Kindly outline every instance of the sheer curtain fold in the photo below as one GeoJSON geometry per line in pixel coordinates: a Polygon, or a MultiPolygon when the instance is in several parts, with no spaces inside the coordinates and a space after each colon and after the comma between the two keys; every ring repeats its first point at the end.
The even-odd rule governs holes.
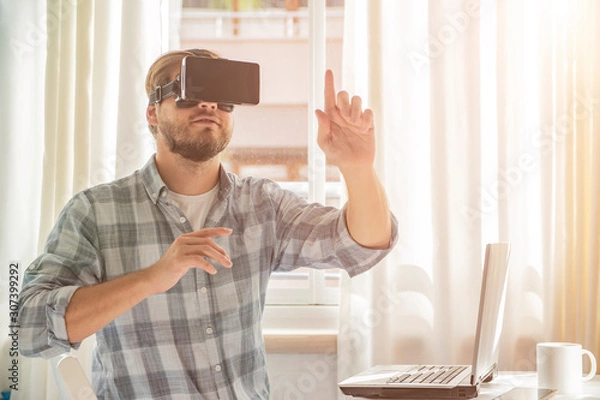
{"type": "Polygon", "coordinates": [[[439,54],[433,58],[429,66],[430,84],[430,107],[427,116],[430,120],[430,139],[431,187],[432,235],[437,244],[433,252],[432,268],[435,291],[435,316],[436,348],[434,353],[439,362],[455,362],[468,363],[471,356],[468,351],[474,332],[476,309],[470,299],[476,299],[479,293],[477,285],[464,285],[464,282],[476,281],[481,275],[482,248],[481,225],[465,218],[462,211],[465,205],[477,203],[479,193],[470,189],[480,186],[481,178],[481,154],[471,151],[480,147],[480,111],[478,104],[480,96],[479,61],[479,20],[468,15],[463,0],[428,1],[428,46],[437,46],[439,54]],[[447,305],[464,304],[460,308],[447,305]]]}
{"type": "Polygon", "coordinates": [[[564,160],[565,166],[557,165],[555,171],[557,209],[565,223],[556,227],[556,243],[564,242],[554,255],[559,278],[556,282],[554,302],[559,311],[555,318],[554,333],[563,340],[578,341],[597,354],[600,349],[598,335],[598,307],[600,303],[597,294],[600,289],[598,235],[597,227],[600,219],[597,206],[598,181],[595,177],[598,164],[598,106],[600,99],[599,79],[597,72],[600,41],[598,37],[598,14],[600,7],[596,2],[582,0],[563,5],[561,18],[556,18],[555,31],[560,43],[556,51],[557,69],[564,73],[565,79],[558,80],[556,97],[560,100],[555,103],[556,126],[555,131],[555,150],[558,158],[564,160]]]}
{"type": "Polygon", "coordinates": [[[90,2],[75,3],[64,1],[59,1],[48,5],[47,14],[56,16],[56,29],[48,29],[48,54],[46,62],[45,87],[45,133],[43,137],[45,148],[43,167],[44,174],[40,206],[42,210],[40,248],[44,245],[46,236],[64,205],[73,192],[84,189],[84,185],[76,186],[73,178],[75,169],[86,175],[88,174],[87,160],[90,152],[89,141],[90,100],[91,40],[91,32],[93,11],[90,2]]]}
{"type": "MultiPolygon", "coordinates": [[[[46,28],[44,22],[47,18],[45,3],[37,2],[22,2],[0,1],[0,54],[0,70],[4,80],[4,88],[0,94],[0,119],[2,126],[0,131],[3,143],[0,150],[0,180],[4,189],[0,195],[0,212],[2,216],[0,227],[0,255],[2,266],[0,306],[2,310],[9,310],[8,286],[9,278],[9,265],[18,265],[19,277],[37,252],[41,214],[40,200],[43,173],[42,164],[44,148],[44,140],[40,134],[44,129],[44,77],[47,39],[43,33],[46,28]]],[[[46,365],[42,362],[26,362],[21,358],[9,356],[8,348],[12,347],[11,338],[7,336],[9,326],[15,323],[9,319],[8,312],[1,312],[0,323],[4,332],[0,341],[0,363],[6,371],[16,360],[18,367],[18,382],[3,381],[2,390],[9,390],[8,384],[18,383],[17,389],[24,394],[21,398],[35,398],[35,393],[23,385],[24,377],[34,375],[40,377],[36,384],[41,388],[46,388],[46,365]]]]}
{"type": "MultiPolygon", "coordinates": [[[[3,184],[20,194],[1,197],[3,214],[9,218],[2,225],[2,263],[7,266],[10,261],[19,261],[21,274],[41,249],[60,211],[73,194],[85,188],[123,176],[142,166],[152,152],[151,135],[147,129],[144,117],[147,99],[144,88],[145,73],[152,62],[164,50],[163,29],[161,11],[170,9],[168,0],[136,1],[55,0],[42,2],[16,2],[0,0],[0,30],[7,41],[1,41],[0,70],[7,73],[6,87],[1,98],[3,107],[0,111],[7,134],[7,144],[1,176],[3,184]]],[[[48,363],[44,360],[19,357],[19,391],[13,391],[13,399],[58,399],[56,385],[48,363]]],[[[77,353],[88,372],[91,364],[90,351],[94,344],[92,338],[84,342],[77,353]]],[[[11,362],[2,351],[2,366],[11,362]]]]}
{"type": "Polygon", "coordinates": [[[471,362],[484,244],[495,241],[512,242],[511,271],[500,362],[503,369],[535,370],[535,343],[544,340],[566,340],[579,342],[597,354],[600,350],[597,332],[599,327],[598,182],[592,177],[600,164],[597,134],[599,87],[598,69],[598,4],[591,1],[554,0],[550,5],[540,1],[387,1],[347,0],[344,45],[344,86],[366,92],[377,117],[379,164],[391,205],[400,222],[398,248],[377,268],[343,287],[338,355],[340,379],[378,363],[471,362]]]}

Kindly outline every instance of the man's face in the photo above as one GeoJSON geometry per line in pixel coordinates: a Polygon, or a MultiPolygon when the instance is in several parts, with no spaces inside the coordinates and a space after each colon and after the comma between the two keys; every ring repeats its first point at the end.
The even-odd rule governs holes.
{"type": "Polygon", "coordinates": [[[178,108],[174,100],[174,95],[166,98],[156,105],[155,113],[158,124],[157,140],[163,140],[170,152],[177,154],[190,161],[199,162],[207,161],[215,157],[224,150],[231,140],[233,129],[233,118],[232,113],[218,109],[216,103],[200,103],[190,108],[178,108]]]}

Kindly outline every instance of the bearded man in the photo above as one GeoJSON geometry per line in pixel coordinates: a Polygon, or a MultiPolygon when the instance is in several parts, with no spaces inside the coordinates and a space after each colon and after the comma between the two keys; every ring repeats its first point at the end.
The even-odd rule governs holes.
{"type": "Polygon", "coordinates": [[[150,68],[145,83],[150,102],[145,114],[158,149],[142,169],[125,178],[79,192],[67,203],[48,239],[45,249],[26,270],[19,311],[21,354],[51,358],[77,347],[83,339],[96,333],[92,379],[94,389],[99,399],[269,399],[269,385],[261,323],[268,281],[272,272],[286,272],[300,267],[344,269],[351,277],[370,269],[390,251],[397,238],[397,222],[389,210],[385,193],[374,171],[375,142],[372,110],[362,110],[361,98],[340,91],[336,96],[331,70],[325,74],[325,110],[315,110],[319,125],[318,142],[330,164],[337,166],[346,180],[349,200],[342,209],[312,204],[266,179],[240,178],[225,170],[218,157],[229,143],[233,132],[233,105],[202,101],[181,101],[176,90],[165,93],[160,89],[177,80],[182,59],[187,56],[218,58],[212,51],[194,49],[165,53],[150,68]]]}

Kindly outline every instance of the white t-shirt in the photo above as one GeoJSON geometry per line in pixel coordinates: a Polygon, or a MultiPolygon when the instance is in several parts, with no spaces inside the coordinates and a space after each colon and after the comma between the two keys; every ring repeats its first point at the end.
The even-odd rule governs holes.
{"type": "Polygon", "coordinates": [[[168,201],[178,207],[188,219],[194,231],[198,230],[204,227],[205,220],[210,209],[216,200],[220,185],[218,184],[209,191],[200,195],[190,196],[179,194],[172,191],[168,191],[168,201]]]}

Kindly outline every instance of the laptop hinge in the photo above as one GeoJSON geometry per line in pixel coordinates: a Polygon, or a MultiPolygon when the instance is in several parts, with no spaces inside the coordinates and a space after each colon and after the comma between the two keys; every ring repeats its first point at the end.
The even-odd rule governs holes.
{"type": "MultiPolygon", "coordinates": [[[[494,363],[489,369],[482,374],[481,375],[481,379],[479,379],[479,382],[483,383],[484,382],[489,382],[498,374],[494,373],[497,371],[497,363],[494,363]]],[[[471,376],[471,385],[475,385],[477,383],[477,379],[473,373],[471,376]]]]}

